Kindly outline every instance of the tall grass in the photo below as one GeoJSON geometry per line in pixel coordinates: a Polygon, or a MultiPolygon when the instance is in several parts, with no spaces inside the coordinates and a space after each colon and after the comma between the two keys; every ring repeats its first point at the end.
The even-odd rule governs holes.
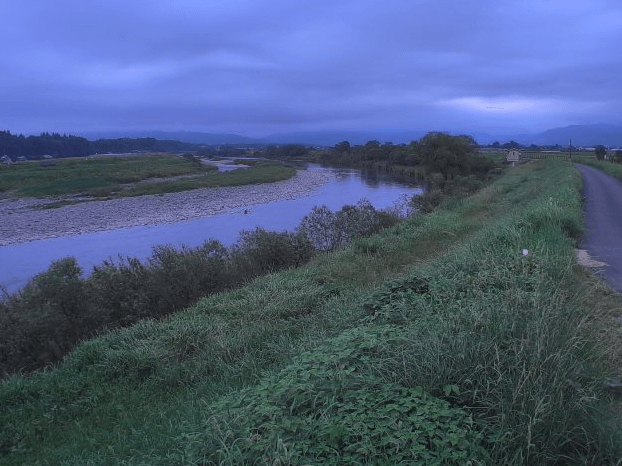
{"type": "Polygon", "coordinates": [[[55,370],[6,379],[0,387],[0,453],[5,464],[218,464],[436,464],[620,464],[619,421],[609,415],[609,396],[601,383],[611,372],[586,325],[591,310],[586,305],[595,291],[573,259],[573,241],[581,232],[580,176],[560,162],[540,162],[516,168],[489,188],[426,216],[417,216],[372,237],[355,240],[349,247],[316,258],[304,267],[262,277],[237,290],[217,294],[162,322],[147,321],[82,344],[55,370]]]}

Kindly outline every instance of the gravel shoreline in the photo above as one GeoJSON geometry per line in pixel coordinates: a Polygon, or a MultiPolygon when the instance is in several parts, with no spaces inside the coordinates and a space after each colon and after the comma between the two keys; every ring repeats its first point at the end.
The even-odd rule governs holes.
{"type": "Polygon", "coordinates": [[[263,184],[216,188],[208,188],[176,193],[125,198],[103,201],[90,201],[49,209],[41,209],[42,206],[58,201],[58,199],[5,199],[0,201],[0,246],[49,238],[136,226],[162,224],[225,213],[231,210],[258,204],[298,198],[309,195],[312,191],[329,181],[332,175],[328,173],[306,169],[298,171],[294,177],[284,181],[263,184]]]}

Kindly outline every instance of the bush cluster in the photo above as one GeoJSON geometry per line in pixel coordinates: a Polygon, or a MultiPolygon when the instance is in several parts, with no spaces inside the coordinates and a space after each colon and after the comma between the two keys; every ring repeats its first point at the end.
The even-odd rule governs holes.
{"type": "Polygon", "coordinates": [[[361,167],[406,173],[415,173],[420,177],[428,177],[438,174],[445,180],[451,180],[458,176],[466,176],[471,175],[484,178],[496,165],[490,160],[478,154],[478,146],[473,137],[466,135],[455,136],[442,132],[430,132],[420,139],[409,144],[393,144],[389,142],[382,144],[377,141],[369,141],[363,145],[352,146],[348,141],[343,141],[337,144],[331,149],[315,152],[315,156],[323,163],[361,167]],[[406,167],[417,167],[422,170],[407,170],[406,167]]]}
{"type": "Polygon", "coordinates": [[[109,260],[94,268],[90,276],[86,279],[75,258],[65,258],[53,263],[48,270],[36,276],[18,293],[6,296],[0,303],[0,376],[20,372],[29,372],[57,362],[80,341],[106,331],[131,325],[141,319],[163,317],[188,307],[202,297],[238,286],[258,276],[305,264],[319,251],[332,250],[358,237],[376,232],[397,222],[400,218],[394,213],[376,210],[368,201],[361,201],[355,206],[345,206],[335,214],[324,206],[314,208],[294,232],[272,232],[259,228],[252,231],[242,231],[236,244],[228,248],[215,240],[210,240],[198,247],[177,249],[167,245],[154,247],[151,258],[144,262],[137,259],[120,257],[117,261],[109,260]]]}
{"type": "Polygon", "coordinates": [[[363,199],[355,206],[347,205],[337,212],[333,212],[325,206],[314,207],[310,213],[302,219],[299,230],[312,244],[315,249],[322,251],[332,251],[348,243],[356,238],[376,233],[381,230],[395,224],[399,217],[390,211],[377,211],[368,200],[363,199]]]}

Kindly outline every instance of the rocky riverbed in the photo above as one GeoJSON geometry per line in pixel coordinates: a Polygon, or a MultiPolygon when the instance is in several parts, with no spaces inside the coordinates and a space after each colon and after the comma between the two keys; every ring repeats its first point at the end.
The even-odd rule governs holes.
{"type": "Polygon", "coordinates": [[[135,226],[160,224],[216,215],[256,204],[296,198],[308,195],[315,189],[326,183],[332,175],[325,172],[309,170],[299,170],[295,176],[288,180],[272,183],[231,187],[201,189],[177,193],[124,198],[103,201],[89,200],[54,208],[44,208],[64,199],[0,199],[0,246],[48,238],[135,226]]]}

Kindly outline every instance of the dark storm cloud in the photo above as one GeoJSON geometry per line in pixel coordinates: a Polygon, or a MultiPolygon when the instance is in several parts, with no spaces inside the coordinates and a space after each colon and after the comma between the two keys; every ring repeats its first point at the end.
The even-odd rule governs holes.
{"type": "Polygon", "coordinates": [[[524,128],[602,121],[620,106],[618,45],[622,38],[622,9],[612,2],[460,1],[230,1],[136,1],[54,2],[25,0],[6,7],[5,26],[0,32],[6,47],[0,90],[3,104],[0,125],[13,131],[68,131],[124,128],[229,131],[255,135],[304,129],[470,129],[488,126],[524,128]]]}

